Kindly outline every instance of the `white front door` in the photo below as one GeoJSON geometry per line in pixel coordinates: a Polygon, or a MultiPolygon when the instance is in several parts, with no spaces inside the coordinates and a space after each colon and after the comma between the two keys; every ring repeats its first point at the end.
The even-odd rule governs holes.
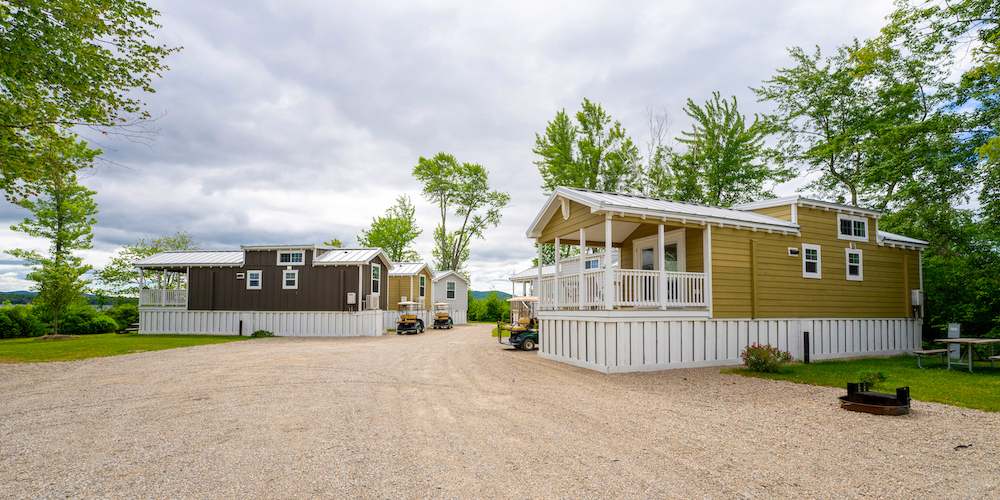
{"type": "MultiPolygon", "coordinates": [[[[664,233],[664,261],[662,265],[663,271],[686,272],[685,233],[684,228],[664,233]]],[[[656,245],[658,237],[653,236],[635,240],[633,244],[634,248],[634,261],[633,268],[645,270],[660,270],[661,266],[656,264],[656,245]]]]}

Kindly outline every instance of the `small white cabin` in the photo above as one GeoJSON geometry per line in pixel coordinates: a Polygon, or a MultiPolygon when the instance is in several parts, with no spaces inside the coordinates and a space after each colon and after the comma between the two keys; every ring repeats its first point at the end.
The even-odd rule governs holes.
{"type": "Polygon", "coordinates": [[[448,270],[450,271],[434,271],[434,275],[432,289],[432,294],[434,302],[446,302],[450,305],[452,319],[455,324],[467,324],[469,280],[457,272],[448,270]]]}

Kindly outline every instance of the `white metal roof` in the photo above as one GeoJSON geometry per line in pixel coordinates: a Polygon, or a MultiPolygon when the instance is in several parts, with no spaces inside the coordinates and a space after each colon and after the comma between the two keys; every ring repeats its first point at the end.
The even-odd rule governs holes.
{"type": "Polygon", "coordinates": [[[329,251],[312,260],[314,265],[348,265],[367,264],[380,255],[388,264],[388,270],[394,269],[392,264],[380,248],[341,249],[330,249],[329,251]]]}
{"type": "Polygon", "coordinates": [[[559,206],[557,198],[562,197],[588,206],[592,212],[609,212],[635,216],[717,224],[727,224],[732,226],[793,232],[798,232],[800,228],[798,224],[748,211],[647,197],[627,195],[559,186],[554,191],[530,227],[527,234],[530,239],[540,236],[542,229],[554,215],[559,206]]]}
{"type": "Polygon", "coordinates": [[[398,262],[400,263],[393,263],[393,268],[389,275],[392,276],[411,276],[419,274],[423,269],[428,267],[426,263],[398,262]]]}
{"type": "Polygon", "coordinates": [[[241,249],[248,250],[266,251],[269,250],[289,250],[310,249],[318,251],[332,249],[332,246],[321,244],[311,244],[287,245],[241,245],[241,249]]]}
{"type": "Polygon", "coordinates": [[[433,281],[438,281],[450,275],[452,275],[463,281],[467,284],[469,284],[469,279],[459,273],[452,270],[446,271],[433,271],[433,281]]]}
{"type": "Polygon", "coordinates": [[[210,267],[214,266],[227,267],[240,267],[243,263],[245,253],[241,250],[227,250],[225,251],[171,251],[159,253],[135,262],[134,266],[142,268],[166,268],[189,267],[210,267]]]}
{"type": "Polygon", "coordinates": [[[929,243],[925,241],[879,230],[877,233],[877,240],[883,244],[894,244],[898,245],[919,248],[929,248],[929,243]]]}
{"type": "Polygon", "coordinates": [[[806,198],[798,195],[784,197],[732,206],[733,209],[746,210],[790,205],[792,204],[814,208],[821,208],[834,210],[840,212],[871,217],[876,219],[881,217],[882,213],[880,210],[867,209],[850,205],[847,205],[806,198]]]}

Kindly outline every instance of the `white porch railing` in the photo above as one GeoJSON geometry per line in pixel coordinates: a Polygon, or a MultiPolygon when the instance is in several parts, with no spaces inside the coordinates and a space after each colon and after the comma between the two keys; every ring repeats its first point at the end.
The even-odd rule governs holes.
{"type": "MultiPolygon", "coordinates": [[[[614,288],[612,307],[669,308],[696,307],[707,307],[705,292],[706,274],[700,273],[664,272],[665,281],[661,289],[660,271],[633,270],[629,269],[613,269],[614,288]]],[[[582,287],[579,275],[559,276],[557,286],[555,278],[549,277],[541,281],[539,297],[540,306],[544,308],[556,307],[555,299],[558,295],[558,308],[601,308],[604,304],[604,270],[596,269],[584,272],[582,287]]]]}
{"type": "Polygon", "coordinates": [[[187,290],[171,290],[149,289],[140,290],[139,306],[145,306],[158,307],[162,306],[169,307],[187,307],[187,290]]]}

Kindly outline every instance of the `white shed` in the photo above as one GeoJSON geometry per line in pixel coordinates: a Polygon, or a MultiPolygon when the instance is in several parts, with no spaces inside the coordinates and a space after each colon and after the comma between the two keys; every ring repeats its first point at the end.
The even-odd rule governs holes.
{"type": "Polygon", "coordinates": [[[432,295],[434,302],[445,302],[449,303],[453,320],[455,324],[466,324],[467,322],[469,279],[454,271],[434,271],[433,286],[432,295]]]}

